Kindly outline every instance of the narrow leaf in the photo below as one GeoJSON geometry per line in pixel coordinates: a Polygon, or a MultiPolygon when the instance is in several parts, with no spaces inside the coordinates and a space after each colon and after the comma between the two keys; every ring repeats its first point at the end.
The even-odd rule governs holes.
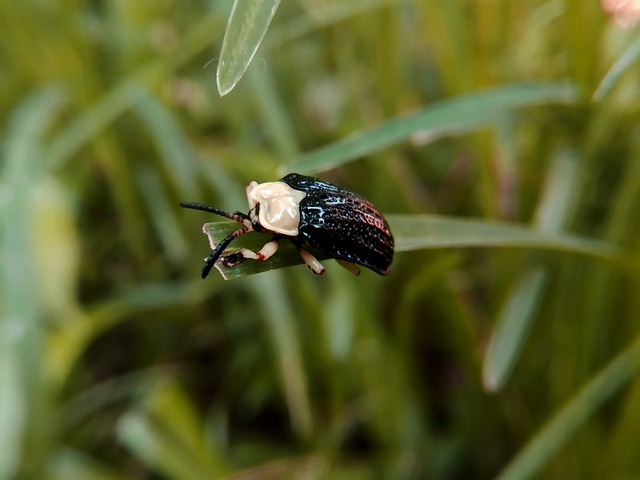
{"type": "Polygon", "coordinates": [[[32,420],[34,427],[39,419],[38,410],[42,396],[42,370],[39,365],[42,346],[42,324],[39,314],[39,300],[33,291],[37,280],[34,265],[33,232],[33,199],[34,187],[42,178],[41,160],[44,156],[42,145],[43,138],[57,117],[65,99],[61,92],[54,86],[35,91],[25,98],[11,113],[3,140],[3,158],[0,164],[0,260],[0,330],[3,334],[0,353],[0,478],[12,478],[20,465],[24,436],[28,426],[27,420],[32,420]]]}
{"type": "Polygon", "coordinates": [[[198,194],[195,170],[198,162],[190,144],[182,130],[181,126],[170,110],[163,104],[148,90],[141,85],[139,95],[133,105],[134,110],[140,118],[142,124],[149,132],[157,148],[167,172],[171,172],[171,177],[178,187],[181,195],[198,194]]]}
{"type": "Polygon", "coordinates": [[[592,96],[593,101],[599,101],[609,92],[620,78],[640,57],[640,39],[634,42],[620,57],[605,75],[592,96]]]}
{"type": "Polygon", "coordinates": [[[51,460],[48,463],[48,468],[47,477],[51,480],[66,480],[72,478],[82,478],[96,480],[118,480],[122,478],[122,475],[115,471],[115,468],[111,468],[101,463],[96,459],[79,450],[75,450],[70,448],[62,447],[53,452],[51,460]]]}
{"type": "Polygon", "coordinates": [[[59,168],[72,158],[77,152],[93,139],[100,132],[134,103],[140,92],[140,85],[136,79],[124,81],[96,101],[74,119],[52,140],[47,157],[47,164],[50,169],[59,168]]]}
{"type": "Polygon", "coordinates": [[[224,96],[232,90],[243,75],[255,54],[279,5],[280,0],[257,0],[248,2],[235,0],[226,29],[217,70],[217,85],[220,96],[224,96]]]}
{"type": "Polygon", "coordinates": [[[313,437],[313,419],[308,388],[308,382],[304,363],[302,357],[301,339],[296,326],[299,319],[293,309],[290,302],[282,276],[277,272],[273,272],[270,276],[254,277],[251,281],[255,293],[261,304],[265,322],[273,344],[282,392],[287,403],[292,429],[300,438],[309,439],[313,437]]]}
{"type": "Polygon", "coordinates": [[[636,338],[634,342],[603,369],[598,373],[548,422],[514,458],[497,478],[501,480],[524,480],[532,477],[548,462],[552,455],[556,454],[575,433],[577,429],[587,421],[601,405],[640,372],[640,338],[636,338]]]}
{"type": "Polygon", "coordinates": [[[228,470],[227,461],[219,448],[205,436],[202,427],[202,420],[191,400],[180,387],[170,381],[148,394],[143,405],[127,412],[120,418],[116,428],[119,439],[134,455],[148,465],[153,470],[163,474],[165,478],[206,479],[221,478],[228,470]]]}
{"type": "MultiPolygon", "coordinates": [[[[485,388],[492,392],[499,391],[507,381],[518,359],[536,313],[548,280],[548,269],[541,267],[528,267],[519,279],[515,280],[515,286],[503,305],[490,339],[483,364],[483,380],[485,388]]],[[[544,186],[543,192],[535,212],[535,228],[540,232],[560,233],[567,222],[576,203],[579,176],[578,171],[579,160],[572,151],[562,151],[554,156],[544,186]]]]}
{"type": "Polygon", "coordinates": [[[554,103],[570,103],[576,100],[576,90],[571,84],[552,84],[548,85],[520,85],[508,86],[462,96],[432,104],[415,113],[390,120],[380,125],[329,145],[302,156],[297,163],[287,167],[289,171],[306,172],[316,172],[330,169],[386,147],[406,140],[413,135],[420,134],[422,141],[432,141],[443,136],[463,133],[491,123],[510,110],[521,107],[554,103]]]}
{"type": "Polygon", "coordinates": [[[531,325],[531,320],[537,309],[547,278],[546,269],[539,267],[528,270],[522,277],[500,313],[496,327],[489,343],[483,368],[483,384],[488,391],[495,392],[501,388],[511,372],[519,355],[531,325]]]}
{"type": "MultiPolygon", "coordinates": [[[[232,267],[225,266],[221,261],[216,262],[215,267],[224,279],[229,280],[281,268],[304,264],[299,253],[292,243],[284,239],[279,242],[278,252],[265,261],[245,260],[241,263],[232,267]]],[[[272,235],[251,232],[240,237],[225,251],[225,255],[236,252],[243,248],[247,248],[257,252],[266,242],[272,240],[272,235]]],[[[218,243],[239,225],[234,222],[213,222],[203,225],[203,232],[208,236],[211,248],[218,243]]],[[[324,259],[328,257],[321,255],[317,255],[317,259],[324,259]]]]}
{"type": "MultiPolygon", "coordinates": [[[[577,236],[544,232],[526,226],[482,220],[454,218],[426,215],[395,215],[386,215],[395,238],[396,252],[403,252],[431,248],[496,247],[529,248],[563,251],[594,257],[623,265],[622,252],[613,245],[603,241],[593,240],[577,236]]],[[[246,260],[232,267],[227,267],[219,261],[215,266],[224,278],[228,280],[275,269],[298,265],[303,263],[296,249],[287,241],[283,239],[276,254],[265,261],[246,260]]],[[[225,253],[232,253],[244,247],[255,251],[271,239],[270,235],[252,232],[237,238],[225,253]]],[[[203,232],[209,237],[210,245],[215,245],[239,225],[234,222],[213,222],[203,225],[203,232]]],[[[327,256],[317,255],[321,261],[327,256]]]]}
{"type": "Polygon", "coordinates": [[[396,239],[396,252],[408,251],[427,248],[478,247],[506,247],[531,248],[564,251],[595,257],[623,264],[622,252],[607,242],[588,239],[579,236],[544,232],[522,225],[475,219],[454,218],[426,215],[388,215],[387,217],[396,239]]]}

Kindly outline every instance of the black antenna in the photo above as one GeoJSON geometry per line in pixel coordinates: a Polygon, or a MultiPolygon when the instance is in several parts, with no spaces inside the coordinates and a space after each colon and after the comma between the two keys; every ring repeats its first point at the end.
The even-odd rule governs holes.
{"type": "Polygon", "coordinates": [[[201,272],[202,279],[205,279],[216,262],[228,245],[237,237],[250,231],[247,226],[243,226],[236,230],[231,233],[220,242],[206,259],[201,272]]]}
{"type": "Polygon", "coordinates": [[[212,206],[196,202],[180,202],[181,207],[203,211],[219,215],[223,217],[228,218],[242,224],[243,226],[232,232],[219,243],[215,247],[206,259],[202,269],[201,276],[204,280],[206,278],[216,262],[230,243],[239,236],[252,230],[250,216],[244,213],[239,211],[231,213],[212,206]]]}
{"type": "Polygon", "coordinates": [[[227,212],[216,207],[196,202],[180,202],[180,205],[185,208],[203,211],[219,215],[230,219],[235,221],[239,223],[244,223],[245,219],[251,221],[249,216],[243,212],[237,211],[233,213],[227,212]]]}

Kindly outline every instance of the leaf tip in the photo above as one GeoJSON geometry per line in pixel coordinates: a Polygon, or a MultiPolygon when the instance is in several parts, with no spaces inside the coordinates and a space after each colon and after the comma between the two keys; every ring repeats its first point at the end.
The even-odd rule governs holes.
{"type": "Polygon", "coordinates": [[[236,85],[239,78],[231,82],[228,81],[228,75],[224,72],[225,64],[221,61],[218,65],[216,75],[216,84],[219,95],[222,97],[229,93],[236,85]]]}

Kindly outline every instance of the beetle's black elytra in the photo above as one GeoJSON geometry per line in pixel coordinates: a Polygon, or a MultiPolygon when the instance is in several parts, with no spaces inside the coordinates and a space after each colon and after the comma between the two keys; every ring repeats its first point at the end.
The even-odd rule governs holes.
{"type": "Polygon", "coordinates": [[[210,254],[203,267],[202,278],[206,277],[212,267],[232,240],[246,232],[256,230],[274,233],[274,238],[258,252],[243,249],[224,262],[229,266],[234,265],[246,258],[265,260],[275,253],[280,239],[285,237],[297,246],[304,261],[315,274],[322,274],[325,270],[322,264],[304,247],[311,247],[321,253],[336,259],[356,275],[358,271],[352,264],[364,266],[382,275],[388,275],[394,252],[394,240],[386,220],[371,203],[353,192],[331,183],[312,177],[291,173],[276,182],[258,184],[252,181],[246,189],[249,206],[249,214],[239,212],[229,213],[210,206],[194,202],[181,202],[182,207],[211,212],[239,222],[242,226],[223,239],[210,254]]]}

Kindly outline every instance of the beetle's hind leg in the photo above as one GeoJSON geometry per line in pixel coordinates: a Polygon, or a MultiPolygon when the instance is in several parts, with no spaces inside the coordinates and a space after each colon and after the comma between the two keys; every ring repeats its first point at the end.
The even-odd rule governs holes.
{"type": "Polygon", "coordinates": [[[354,263],[342,260],[336,259],[337,263],[350,272],[355,276],[361,275],[360,274],[360,270],[354,263]]]}
{"type": "Polygon", "coordinates": [[[325,268],[320,261],[316,259],[313,255],[299,246],[297,246],[299,252],[302,258],[312,272],[317,275],[323,275],[325,272],[325,268]]]}

